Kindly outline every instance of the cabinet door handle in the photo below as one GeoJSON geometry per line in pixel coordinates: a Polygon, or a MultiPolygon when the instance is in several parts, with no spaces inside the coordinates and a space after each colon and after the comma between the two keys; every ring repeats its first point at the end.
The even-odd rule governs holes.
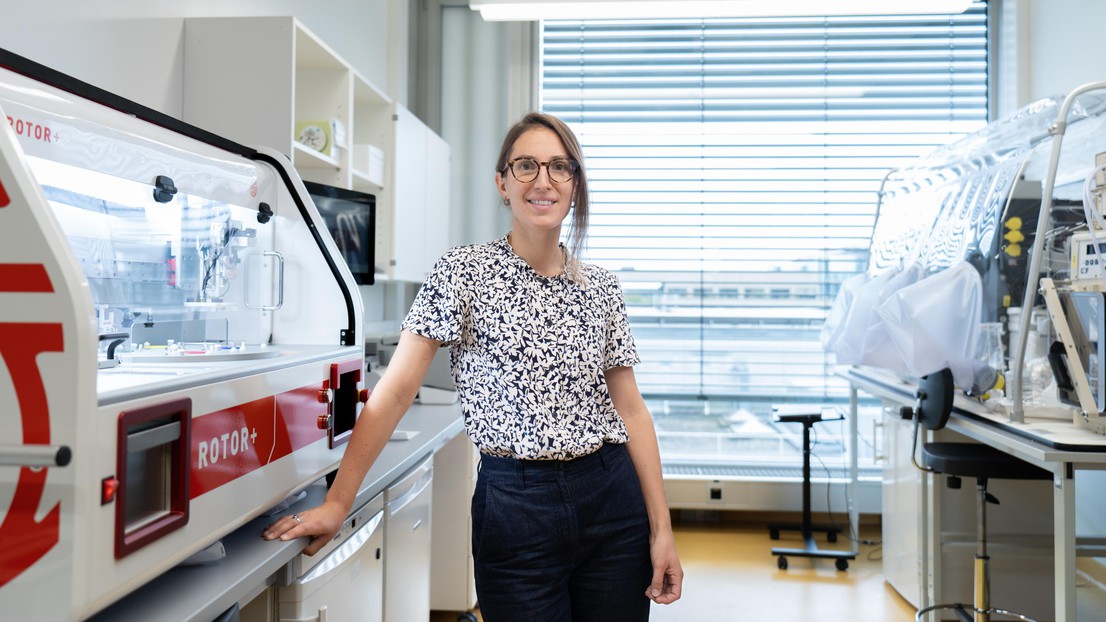
{"type": "Polygon", "coordinates": [[[245,288],[247,298],[245,302],[245,307],[253,309],[259,309],[265,311],[273,311],[278,310],[283,306],[284,268],[284,259],[281,253],[274,251],[264,251],[250,256],[274,257],[277,261],[277,299],[275,305],[255,305],[250,302],[249,295],[252,290],[249,286],[249,276],[251,271],[247,268],[245,279],[246,279],[245,288]]]}
{"type": "Polygon", "coordinates": [[[418,480],[411,489],[405,492],[399,497],[393,500],[388,506],[388,515],[393,516],[399,512],[418,497],[432,482],[432,473],[427,473],[418,480]]]}
{"type": "Polygon", "coordinates": [[[342,571],[349,560],[354,558],[369,542],[371,538],[382,525],[384,518],[384,513],[382,510],[375,513],[373,517],[363,526],[355,530],[347,539],[327,556],[325,563],[319,563],[309,572],[296,582],[306,585],[322,578],[327,580],[342,571]]]}

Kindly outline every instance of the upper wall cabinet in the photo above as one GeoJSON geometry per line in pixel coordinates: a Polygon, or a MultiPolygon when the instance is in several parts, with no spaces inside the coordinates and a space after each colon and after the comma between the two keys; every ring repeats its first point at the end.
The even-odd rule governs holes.
{"type": "Polygon", "coordinates": [[[406,110],[389,99],[293,17],[214,17],[185,19],[183,114],[184,121],[246,145],[271,147],[287,155],[303,179],[371,193],[377,196],[376,271],[392,280],[421,281],[437,256],[445,249],[443,244],[425,242],[423,229],[428,222],[443,239],[448,230],[448,206],[430,196],[438,196],[424,188],[428,183],[448,193],[449,151],[444,142],[406,110]],[[445,162],[427,160],[432,156],[445,162]]]}
{"type": "Polygon", "coordinates": [[[377,218],[377,258],[384,256],[391,257],[392,264],[385,269],[391,278],[403,281],[421,282],[448,245],[450,184],[450,150],[447,143],[402,106],[396,105],[394,111],[394,130],[391,143],[393,183],[384,192],[387,202],[395,207],[386,218],[377,218]]]}

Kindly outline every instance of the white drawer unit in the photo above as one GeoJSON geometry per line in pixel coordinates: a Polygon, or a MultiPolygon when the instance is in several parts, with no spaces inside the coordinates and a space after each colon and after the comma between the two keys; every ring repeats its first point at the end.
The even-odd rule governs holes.
{"type": "Polygon", "coordinates": [[[292,574],[297,577],[290,585],[279,589],[279,622],[340,622],[350,620],[362,622],[380,622],[383,618],[384,536],[384,506],[383,495],[378,495],[349,516],[333,540],[313,556],[300,555],[290,562],[292,574]]]}
{"type": "Polygon", "coordinates": [[[430,602],[431,530],[433,455],[428,455],[384,490],[385,529],[384,600],[384,622],[417,622],[429,619],[430,602]]]}
{"type": "Polygon", "coordinates": [[[471,547],[471,497],[475,488],[479,457],[474,445],[465,434],[460,434],[435,453],[436,475],[433,482],[434,491],[431,584],[431,608],[435,610],[459,612],[458,620],[476,621],[472,611],[477,603],[474,575],[474,563],[471,547]]]}

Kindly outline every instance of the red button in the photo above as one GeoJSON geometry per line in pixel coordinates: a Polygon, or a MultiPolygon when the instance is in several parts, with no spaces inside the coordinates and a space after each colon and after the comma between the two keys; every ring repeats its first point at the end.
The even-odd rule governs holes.
{"type": "Polygon", "coordinates": [[[119,480],[112,476],[102,479],[102,485],[101,504],[105,505],[114,501],[120,484],[119,480]]]}

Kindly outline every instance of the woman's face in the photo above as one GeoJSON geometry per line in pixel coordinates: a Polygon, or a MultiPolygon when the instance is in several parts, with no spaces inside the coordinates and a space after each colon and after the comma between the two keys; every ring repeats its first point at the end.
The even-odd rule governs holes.
{"type": "MultiPolygon", "coordinates": [[[[496,183],[502,197],[509,201],[513,216],[513,229],[542,230],[559,230],[560,225],[569,212],[575,183],[575,177],[563,182],[554,181],[549,175],[548,165],[541,164],[536,179],[521,183],[510,169],[496,174],[496,183]]],[[[559,160],[566,161],[569,157],[559,138],[553,131],[543,127],[528,130],[519,136],[511,150],[508,161],[513,161],[520,158],[530,158],[539,163],[547,163],[559,160]]]]}

